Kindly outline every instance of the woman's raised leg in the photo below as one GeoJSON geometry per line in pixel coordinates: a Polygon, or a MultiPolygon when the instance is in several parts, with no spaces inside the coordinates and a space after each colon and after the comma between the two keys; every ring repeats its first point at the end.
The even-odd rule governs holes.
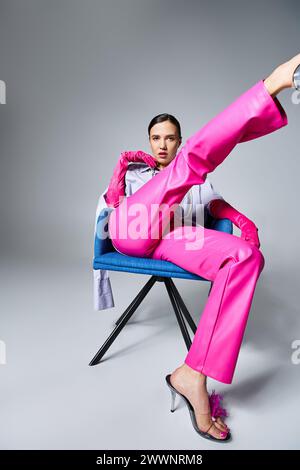
{"type": "Polygon", "coordinates": [[[174,212],[191,186],[204,183],[207,175],[220,165],[238,143],[247,141],[267,134],[279,129],[287,124],[287,116],[278,100],[270,95],[262,79],[240,96],[231,104],[188,139],[183,147],[169,165],[158,173],[132,195],[126,198],[122,202],[111,214],[109,220],[109,233],[113,243],[117,250],[125,254],[135,256],[150,256],[169,226],[173,216],[174,212]]]}

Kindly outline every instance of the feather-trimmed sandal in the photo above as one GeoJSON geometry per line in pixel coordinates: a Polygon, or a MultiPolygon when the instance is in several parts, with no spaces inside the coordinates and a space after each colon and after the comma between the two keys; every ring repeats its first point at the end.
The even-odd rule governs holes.
{"type": "Polygon", "coordinates": [[[169,374],[165,377],[167,385],[170,389],[171,393],[171,412],[175,412],[175,398],[177,393],[183,400],[186,404],[188,408],[193,426],[197,433],[201,435],[202,437],[215,442],[227,442],[231,440],[231,435],[230,431],[226,432],[221,432],[221,439],[217,438],[210,434],[208,432],[213,425],[215,420],[220,416],[228,416],[228,413],[226,409],[221,407],[220,402],[223,397],[217,393],[216,395],[214,389],[211,395],[209,395],[209,398],[211,409],[212,422],[207,430],[205,431],[200,430],[197,424],[194,408],[190,402],[185,396],[175,389],[171,383],[170,378],[171,374],[169,374]]]}
{"type": "Polygon", "coordinates": [[[221,401],[223,400],[223,396],[221,394],[217,394],[216,395],[215,390],[212,390],[211,394],[209,394],[209,399],[212,417],[216,418],[217,419],[219,417],[224,418],[229,416],[229,414],[227,410],[221,406],[221,401]]]}

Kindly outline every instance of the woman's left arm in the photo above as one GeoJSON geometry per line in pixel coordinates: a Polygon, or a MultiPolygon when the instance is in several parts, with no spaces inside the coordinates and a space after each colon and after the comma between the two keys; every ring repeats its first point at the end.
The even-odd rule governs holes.
{"type": "Polygon", "coordinates": [[[209,211],[211,215],[215,218],[227,218],[233,222],[241,231],[241,238],[255,245],[259,248],[260,247],[260,243],[258,235],[258,229],[253,221],[252,221],[243,214],[230,205],[229,203],[222,199],[215,199],[209,202],[209,211]]]}

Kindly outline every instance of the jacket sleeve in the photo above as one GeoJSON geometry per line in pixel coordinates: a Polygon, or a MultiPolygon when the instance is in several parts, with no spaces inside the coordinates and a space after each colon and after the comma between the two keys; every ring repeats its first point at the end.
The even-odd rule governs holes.
{"type": "Polygon", "coordinates": [[[93,289],[94,298],[93,300],[94,310],[98,311],[113,307],[115,306],[113,296],[112,289],[110,281],[107,270],[93,269],[93,282],[94,280],[93,289]]]}
{"type": "MultiPolygon", "coordinates": [[[[108,270],[93,269],[93,306],[96,311],[114,307],[115,306],[114,301],[112,289],[110,279],[108,274],[108,270]]],[[[104,194],[105,194],[108,188],[99,196],[96,212],[94,227],[94,241],[97,233],[97,221],[100,214],[103,208],[108,207],[104,198],[104,194]]]]}

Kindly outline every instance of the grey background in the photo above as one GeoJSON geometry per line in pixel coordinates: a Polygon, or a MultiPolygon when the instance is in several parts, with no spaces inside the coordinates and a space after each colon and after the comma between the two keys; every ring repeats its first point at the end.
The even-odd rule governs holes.
{"type": "MultiPolygon", "coordinates": [[[[107,185],[120,151],[142,149],[149,152],[147,126],[153,116],[164,111],[174,114],[182,124],[183,144],[187,138],[249,87],[268,75],[277,65],[299,52],[299,1],[266,1],[126,0],[25,0],[0,0],[0,79],[7,83],[7,104],[0,105],[1,203],[1,317],[0,339],[7,344],[7,364],[0,366],[2,396],[1,407],[0,448],[191,449],[221,447],[201,439],[194,431],[183,402],[175,414],[169,412],[170,396],[163,377],[184,362],[186,350],[163,286],[155,286],[100,365],[90,368],[88,362],[113,328],[113,324],[146,281],[145,276],[110,273],[116,308],[94,313],[92,302],[92,267],[94,218],[98,197],[107,185]]],[[[298,206],[299,140],[300,105],[291,103],[292,90],[285,90],[278,96],[288,115],[288,126],[268,136],[237,146],[226,160],[209,177],[223,197],[257,223],[266,264],[257,287],[233,383],[229,386],[210,379],[208,385],[223,394],[231,416],[228,421],[235,439],[225,448],[299,448],[297,395],[300,367],[291,362],[291,342],[300,338],[298,297],[299,287],[298,206]]],[[[177,280],[176,284],[196,322],[205,304],[209,284],[177,280]]]]}

